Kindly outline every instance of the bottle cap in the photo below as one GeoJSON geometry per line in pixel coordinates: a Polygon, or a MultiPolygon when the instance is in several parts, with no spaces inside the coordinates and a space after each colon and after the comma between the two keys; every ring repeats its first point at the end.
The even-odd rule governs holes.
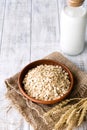
{"type": "Polygon", "coordinates": [[[82,5],[84,1],[85,0],[67,0],[68,5],[73,7],[77,7],[82,5]]]}

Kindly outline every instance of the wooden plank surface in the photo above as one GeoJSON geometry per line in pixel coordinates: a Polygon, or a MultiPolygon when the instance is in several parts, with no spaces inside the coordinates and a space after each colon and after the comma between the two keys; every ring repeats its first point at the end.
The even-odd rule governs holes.
{"type": "MultiPolygon", "coordinates": [[[[60,28],[59,23],[60,13],[64,3],[64,0],[58,1],[60,0],[0,0],[0,87],[1,85],[0,94],[0,105],[0,130],[34,130],[13,107],[7,99],[6,101],[5,95],[6,89],[4,83],[4,79],[5,79],[19,71],[27,64],[31,61],[36,60],[45,56],[55,51],[59,51],[63,53],[61,50],[59,41],[60,35],[60,28]]],[[[68,56],[64,54],[64,55],[74,63],[82,70],[87,71],[87,30],[86,32],[86,44],[85,49],[83,53],[77,56],[68,56]]],[[[87,124],[83,124],[78,130],[87,130],[87,124]]],[[[87,0],[86,0],[85,5],[87,4],[87,0]]]]}
{"type": "Polygon", "coordinates": [[[6,2],[5,0],[1,0],[0,3],[0,53],[1,51],[2,39],[3,31],[3,27],[5,14],[6,2]]]}
{"type": "Polygon", "coordinates": [[[32,35],[31,52],[31,58],[32,60],[36,59],[41,58],[46,55],[53,51],[54,51],[58,48],[59,44],[58,42],[59,38],[59,27],[58,14],[57,10],[58,12],[58,8],[57,1],[55,0],[45,0],[47,1],[39,0],[32,0],[32,35]]]}
{"type": "MultiPolygon", "coordinates": [[[[15,110],[5,98],[5,96],[4,96],[6,91],[4,83],[4,80],[8,77],[14,74],[20,70],[25,64],[29,63],[30,59],[30,22],[31,12],[30,14],[31,8],[31,1],[29,0],[6,0],[6,4],[5,2],[3,6],[2,4],[0,7],[3,8],[1,7],[5,8],[4,15],[4,24],[2,24],[3,31],[1,36],[2,42],[1,46],[0,65],[0,85],[1,87],[0,92],[0,96],[2,96],[2,98],[0,100],[0,108],[2,110],[2,114],[0,110],[0,129],[1,130],[16,130],[14,129],[21,130],[19,129],[23,130],[26,129],[26,130],[30,129],[30,127],[25,121],[21,115],[15,110]],[[2,103],[3,101],[4,99],[4,103],[2,103]]],[[[1,0],[0,0],[0,4],[1,4],[1,0]]],[[[3,13],[2,11],[0,10],[3,13]]]]}

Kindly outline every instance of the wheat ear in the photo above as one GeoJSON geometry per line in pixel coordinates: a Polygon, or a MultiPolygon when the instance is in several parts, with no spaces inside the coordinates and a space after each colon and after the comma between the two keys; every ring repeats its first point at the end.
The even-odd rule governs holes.
{"type": "Polygon", "coordinates": [[[71,112],[72,110],[73,109],[68,109],[70,110],[67,110],[65,114],[62,115],[60,119],[57,123],[56,125],[55,123],[55,130],[56,130],[62,127],[63,124],[66,123],[67,118],[71,112]]]}
{"type": "Polygon", "coordinates": [[[72,99],[68,99],[63,101],[57,105],[55,106],[50,110],[46,113],[45,112],[45,116],[50,116],[54,113],[55,113],[57,109],[60,109],[64,107],[69,103],[72,101],[80,100],[82,98],[74,98],[72,99]]]}
{"type": "Polygon", "coordinates": [[[85,116],[87,112],[87,101],[83,104],[82,108],[83,106],[82,110],[81,115],[78,122],[78,126],[80,126],[83,121],[85,116]]]}

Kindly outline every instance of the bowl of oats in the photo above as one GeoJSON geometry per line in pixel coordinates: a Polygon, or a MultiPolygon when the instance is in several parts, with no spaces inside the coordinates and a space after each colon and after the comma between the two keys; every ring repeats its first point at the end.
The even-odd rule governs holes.
{"type": "Polygon", "coordinates": [[[43,60],[38,60],[31,63],[24,67],[20,73],[18,79],[18,85],[21,92],[23,96],[32,101],[37,103],[46,104],[53,104],[58,102],[62,100],[67,97],[70,93],[73,87],[73,76],[71,72],[67,66],[57,61],[52,60],[48,59],[41,59],[43,60]]]}

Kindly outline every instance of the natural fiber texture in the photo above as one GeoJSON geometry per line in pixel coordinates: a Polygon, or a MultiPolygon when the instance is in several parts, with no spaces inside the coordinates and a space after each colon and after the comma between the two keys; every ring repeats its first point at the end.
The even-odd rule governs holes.
{"type": "MultiPolygon", "coordinates": [[[[54,122],[52,119],[52,122],[50,120],[49,118],[49,120],[50,124],[49,122],[48,124],[43,115],[49,111],[50,110],[54,108],[54,106],[57,106],[58,104],[58,103],[54,105],[47,105],[37,104],[32,102],[28,100],[24,97],[22,95],[19,90],[17,82],[19,73],[14,76],[10,78],[5,81],[7,88],[8,91],[7,92],[6,96],[11,100],[14,105],[29,123],[33,126],[35,130],[51,130],[53,129],[55,125],[55,121],[56,119],[54,118],[57,118],[57,120],[59,120],[58,117],[53,118],[54,120],[54,122]]],[[[72,91],[72,92],[68,98],[82,98],[87,97],[87,74],[78,69],[75,65],[62,55],[60,53],[56,52],[55,52],[51,54],[44,58],[47,59],[54,59],[52,60],[58,61],[66,65],[71,71],[74,77],[74,87],[72,91]]],[[[65,107],[64,109],[65,109],[66,112],[66,109],[69,109],[65,107]]],[[[68,107],[70,107],[69,105],[68,107]]]]}

